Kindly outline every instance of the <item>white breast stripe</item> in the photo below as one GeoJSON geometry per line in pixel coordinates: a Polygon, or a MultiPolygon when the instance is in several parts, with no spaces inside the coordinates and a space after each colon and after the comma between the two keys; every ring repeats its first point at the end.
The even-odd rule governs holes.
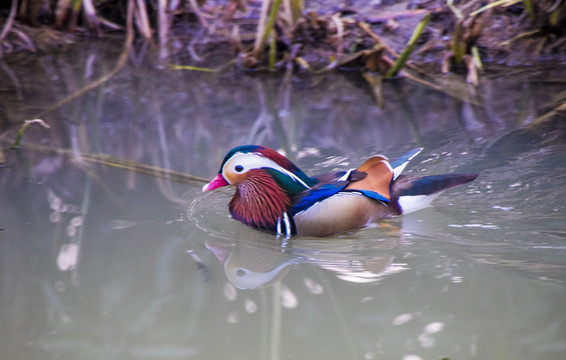
{"type": "Polygon", "coordinates": [[[433,193],[435,194],[425,195],[403,196],[399,197],[398,201],[400,206],[402,210],[402,214],[406,214],[417,211],[429,206],[430,204],[440,193],[433,193]]]}
{"type": "Polygon", "coordinates": [[[281,236],[281,217],[279,217],[277,223],[276,229],[276,233],[277,237],[281,236]]]}
{"type": "Polygon", "coordinates": [[[291,221],[287,213],[288,212],[283,212],[282,217],[279,217],[277,222],[276,231],[276,235],[278,238],[284,235],[286,240],[292,236],[292,232],[291,221]],[[282,230],[282,222],[284,223],[285,227],[284,232],[285,230],[285,234],[283,234],[282,230]]]}
{"type": "Polygon", "coordinates": [[[287,238],[289,236],[291,236],[291,225],[289,217],[287,213],[288,212],[284,212],[283,215],[284,222],[285,224],[286,234],[287,238]]]}

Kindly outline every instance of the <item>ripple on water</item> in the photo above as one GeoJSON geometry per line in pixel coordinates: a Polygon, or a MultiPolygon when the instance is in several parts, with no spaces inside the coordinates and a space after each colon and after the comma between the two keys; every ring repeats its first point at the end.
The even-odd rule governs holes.
{"type": "Polygon", "coordinates": [[[227,191],[215,191],[213,192],[206,192],[195,198],[189,205],[187,211],[187,217],[189,221],[201,230],[215,237],[223,239],[232,238],[234,233],[235,229],[239,224],[231,218],[228,209],[228,204],[232,194],[227,191]]]}

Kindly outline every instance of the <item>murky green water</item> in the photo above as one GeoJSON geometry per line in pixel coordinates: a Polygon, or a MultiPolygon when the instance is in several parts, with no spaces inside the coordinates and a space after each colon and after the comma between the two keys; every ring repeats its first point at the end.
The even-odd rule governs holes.
{"type": "MultiPolygon", "coordinates": [[[[319,77],[264,77],[234,73],[219,75],[161,70],[148,65],[129,65],[108,83],[42,117],[52,128],[31,125],[22,142],[67,150],[64,154],[26,148],[4,152],[7,166],[0,168],[0,349],[3,359],[556,359],[566,358],[566,161],[566,124],[563,119],[533,124],[553,95],[565,90],[563,85],[532,81],[519,76],[485,80],[476,94],[464,85],[466,93],[478,106],[406,81],[385,84],[383,108],[361,78],[353,74],[319,77]],[[426,148],[407,170],[421,174],[480,171],[477,181],[449,191],[436,200],[434,207],[350,234],[328,239],[292,239],[284,246],[272,236],[257,232],[228,218],[229,192],[200,193],[201,183],[180,184],[160,178],[84,161],[80,153],[102,153],[208,178],[214,176],[227,149],[246,143],[258,143],[280,149],[310,174],[357,165],[369,155],[380,152],[393,158],[418,145],[426,148]]],[[[111,69],[117,54],[100,43],[86,44],[82,53],[33,56],[2,64],[13,76],[1,78],[2,146],[6,147],[17,131],[5,122],[30,118],[111,69]]],[[[555,71],[549,78],[565,78],[566,71],[555,71]]]]}

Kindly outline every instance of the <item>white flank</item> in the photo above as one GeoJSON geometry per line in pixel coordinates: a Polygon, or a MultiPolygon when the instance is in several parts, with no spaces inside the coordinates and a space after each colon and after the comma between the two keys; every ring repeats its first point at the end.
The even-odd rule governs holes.
{"type": "Polygon", "coordinates": [[[300,211],[294,215],[294,220],[299,216],[308,214],[308,216],[314,218],[319,217],[324,218],[332,208],[336,209],[337,208],[343,211],[349,211],[350,201],[354,197],[365,196],[358,192],[349,191],[347,192],[339,192],[329,197],[323,199],[314,203],[309,207],[300,211]]]}
{"type": "Polygon", "coordinates": [[[436,194],[427,195],[401,196],[398,200],[399,204],[402,210],[402,214],[406,214],[420,210],[429,206],[430,204],[440,193],[434,193],[436,194]]]}

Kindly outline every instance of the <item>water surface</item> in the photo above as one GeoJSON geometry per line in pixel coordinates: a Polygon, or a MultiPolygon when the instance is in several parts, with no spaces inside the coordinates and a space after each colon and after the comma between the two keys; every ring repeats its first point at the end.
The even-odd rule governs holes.
{"type": "MultiPolygon", "coordinates": [[[[558,359],[566,357],[566,259],[566,168],[566,127],[563,118],[535,122],[564,86],[521,76],[486,77],[477,91],[460,82],[460,91],[438,92],[402,79],[383,85],[384,103],[378,107],[376,96],[359,75],[348,73],[323,77],[244,74],[239,73],[209,74],[173,71],[134,61],[97,89],[40,117],[52,127],[31,126],[24,136],[22,149],[5,151],[6,165],[0,169],[0,349],[3,359],[400,359],[558,359]],[[284,152],[309,174],[355,166],[375,152],[395,158],[413,147],[425,147],[406,171],[425,175],[449,172],[480,172],[475,182],[450,190],[436,200],[433,207],[355,232],[328,239],[295,238],[285,242],[231,220],[227,208],[231,191],[200,193],[201,182],[182,184],[163,178],[89,162],[80,154],[97,152],[208,178],[214,176],[227,149],[246,143],[264,144],[284,152]]],[[[8,146],[18,128],[9,123],[29,119],[106,72],[114,65],[116,51],[104,43],[92,42],[77,52],[40,55],[4,63],[17,81],[3,79],[0,100],[3,119],[2,147],[8,146]]],[[[544,76],[564,79],[566,72],[559,69],[544,76]]]]}

